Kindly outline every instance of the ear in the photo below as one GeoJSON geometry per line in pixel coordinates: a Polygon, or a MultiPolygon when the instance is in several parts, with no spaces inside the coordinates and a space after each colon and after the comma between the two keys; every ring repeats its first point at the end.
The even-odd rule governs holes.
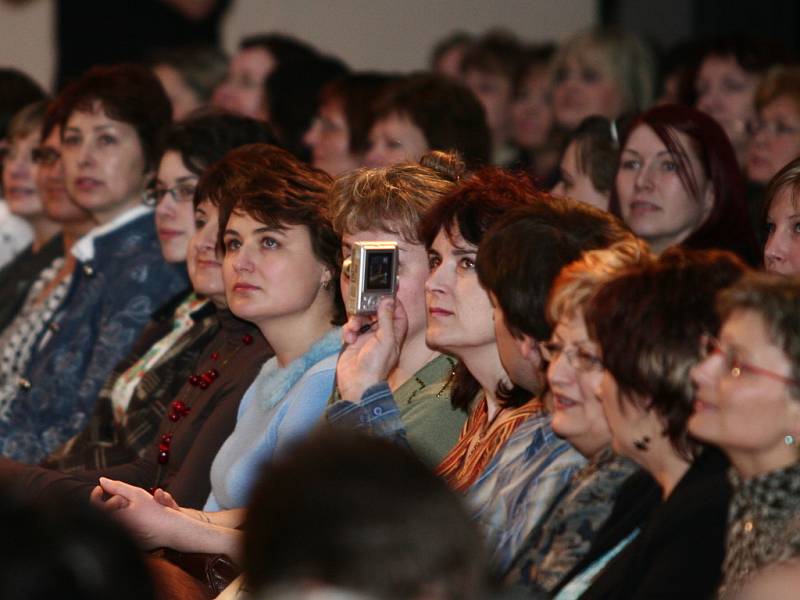
{"type": "Polygon", "coordinates": [[[526,334],[522,333],[521,332],[520,337],[514,337],[521,355],[522,355],[525,360],[532,364],[533,367],[537,369],[542,365],[542,358],[538,348],[537,340],[526,334]]]}
{"type": "Polygon", "coordinates": [[[709,180],[705,191],[701,200],[702,204],[702,217],[701,224],[704,223],[710,214],[714,206],[715,200],[715,194],[713,182],[709,180]]]}

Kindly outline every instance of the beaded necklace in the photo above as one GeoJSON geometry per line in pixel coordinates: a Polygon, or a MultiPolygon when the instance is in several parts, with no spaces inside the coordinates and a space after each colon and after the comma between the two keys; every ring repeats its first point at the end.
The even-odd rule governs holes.
{"type": "MultiPolygon", "coordinates": [[[[187,390],[183,397],[172,402],[170,406],[170,411],[167,416],[170,422],[176,424],[183,418],[188,416],[192,410],[188,399],[192,388],[197,388],[202,391],[206,390],[220,377],[220,371],[236,356],[241,349],[252,344],[254,340],[251,334],[244,334],[241,339],[242,343],[235,348],[230,355],[219,363],[221,357],[219,352],[215,351],[209,355],[209,359],[218,364],[218,368],[210,368],[206,372],[192,374],[188,379],[191,388],[187,390]]],[[[161,435],[157,447],[158,451],[156,461],[160,465],[164,466],[169,462],[171,445],[176,427],[172,427],[169,431],[161,435]]]]}

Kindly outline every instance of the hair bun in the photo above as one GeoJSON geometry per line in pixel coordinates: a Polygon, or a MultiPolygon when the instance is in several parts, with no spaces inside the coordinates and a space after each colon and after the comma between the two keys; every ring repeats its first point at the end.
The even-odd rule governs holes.
{"type": "Polygon", "coordinates": [[[453,182],[456,182],[464,176],[466,172],[466,166],[459,153],[455,151],[447,152],[436,150],[424,154],[418,162],[423,166],[432,169],[443,178],[453,182]]]}

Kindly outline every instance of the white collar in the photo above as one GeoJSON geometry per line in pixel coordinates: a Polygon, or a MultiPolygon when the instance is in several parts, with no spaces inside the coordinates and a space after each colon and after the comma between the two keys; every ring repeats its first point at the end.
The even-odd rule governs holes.
{"type": "Polygon", "coordinates": [[[73,246],[71,250],[73,256],[83,263],[94,259],[95,251],[94,243],[97,238],[112,232],[120,228],[143,215],[153,212],[151,208],[141,205],[139,205],[125,211],[109,222],[94,228],[79,239],[73,246]]]}

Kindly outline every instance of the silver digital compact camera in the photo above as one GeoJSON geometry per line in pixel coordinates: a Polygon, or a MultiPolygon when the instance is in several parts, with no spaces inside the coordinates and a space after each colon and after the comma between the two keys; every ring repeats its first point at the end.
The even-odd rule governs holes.
{"type": "Polygon", "coordinates": [[[344,299],[348,315],[364,315],[376,313],[380,298],[387,296],[395,296],[397,289],[398,247],[397,242],[389,241],[368,241],[364,242],[354,242],[351,249],[351,256],[343,262],[343,271],[350,281],[348,297],[344,299]]]}

